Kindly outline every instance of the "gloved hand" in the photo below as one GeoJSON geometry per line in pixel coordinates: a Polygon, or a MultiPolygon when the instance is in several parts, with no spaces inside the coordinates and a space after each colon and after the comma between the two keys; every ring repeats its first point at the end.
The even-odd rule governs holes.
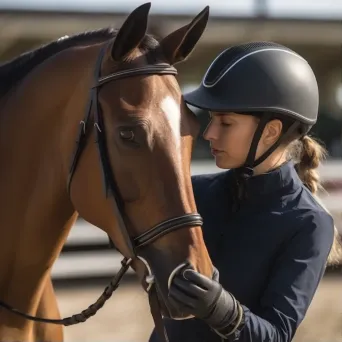
{"type": "Polygon", "coordinates": [[[218,272],[215,268],[213,280],[193,270],[187,269],[183,273],[176,276],[172,282],[169,292],[169,299],[174,302],[174,304],[181,308],[183,312],[189,315],[192,315],[204,321],[213,328],[218,331],[222,330],[229,326],[236,318],[238,313],[237,303],[235,299],[228,291],[224,290],[218,281],[218,272]]]}

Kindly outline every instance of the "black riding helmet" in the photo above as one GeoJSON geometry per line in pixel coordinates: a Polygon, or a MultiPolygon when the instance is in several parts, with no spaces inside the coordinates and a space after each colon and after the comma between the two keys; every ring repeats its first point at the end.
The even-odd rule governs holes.
{"type": "Polygon", "coordinates": [[[266,159],[288,136],[297,131],[299,136],[306,135],[317,120],[319,100],[318,85],[312,69],[305,59],[287,47],[271,42],[253,42],[232,47],[225,50],[212,62],[204,76],[201,85],[195,90],[184,95],[185,102],[195,107],[216,112],[233,112],[243,114],[260,116],[260,120],[252,142],[248,156],[244,166],[239,170],[239,174],[244,180],[253,175],[253,168],[266,159]],[[284,125],[282,137],[263,155],[255,161],[257,145],[267,122],[275,118],[280,119],[284,125]]]}

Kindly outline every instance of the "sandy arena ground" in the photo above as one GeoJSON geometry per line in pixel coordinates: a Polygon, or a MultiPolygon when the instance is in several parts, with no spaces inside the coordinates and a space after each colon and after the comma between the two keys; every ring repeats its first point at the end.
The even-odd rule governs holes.
{"type": "MultiPolygon", "coordinates": [[[[65,342],[134,342],[147,342],[153,323],[150,313],[146,296],[136,283],[130,284],[124,283],[107,303],[97,314],[86,322],[78,325],[65,328],[65,342]]],[[[342,342],[342,275],[328,275],[323,279],[305,320],[299,329],[293,342],[342,342]]],[[[85,288],[78,285],[68,289],[58,286],[56,290],[60,309],[63,316],[74,314],[84,309],[97,298],[104,288],[98,285],[85,288]]]]}

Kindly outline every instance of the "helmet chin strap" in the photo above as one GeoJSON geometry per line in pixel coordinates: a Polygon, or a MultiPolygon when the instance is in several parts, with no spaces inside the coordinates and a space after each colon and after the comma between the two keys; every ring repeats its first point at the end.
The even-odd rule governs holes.
{"type": "Polygon", "coordinates": [[[269,157],[284,140],[290,136],[299,128],[301,123],[299,121],[295,121],[288,129],[283,135],[281,135],[274,145],[273,145],[261,156],[254,162],[253,166],[255,167],[259,165],[269,157]]]}
{"type": "Polygon", "coordinates": [[[293,133],[300,125],[300,121],[295,121],[284,134],[280,136],[278,140],[261,156],[256,160],[255,160],[258,144],[265,128],[267,124],[272,118],[272,113],[266,112],[261,116],[261,118],[254,134],[252,142],[244,165],[236,170],[237,172],[237,194],[238,202],[246,197],[246,186],[248,179],[254,175],[254,168],[259,165],[269,157],[283,141],[293,133]]]}

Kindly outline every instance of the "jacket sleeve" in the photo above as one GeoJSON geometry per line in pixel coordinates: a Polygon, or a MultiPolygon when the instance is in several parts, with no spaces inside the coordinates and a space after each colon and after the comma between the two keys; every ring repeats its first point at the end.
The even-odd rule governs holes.
{"type": "Polygon", "coordinates": [[[245,324],[241,331],[240,336],[234,341],[249,342],[288,342],[292,340],[299,325],[302,322],[325,270],[326,262],[334,239],[334,225],[333,220],[327,212],[316,212],[307,214],[296,234],[288,241],[275,261],[270,274],[267,286],[260,300],[260,312],[252,312],[247,306],[242,306],[245,314],[245,324]]]}

